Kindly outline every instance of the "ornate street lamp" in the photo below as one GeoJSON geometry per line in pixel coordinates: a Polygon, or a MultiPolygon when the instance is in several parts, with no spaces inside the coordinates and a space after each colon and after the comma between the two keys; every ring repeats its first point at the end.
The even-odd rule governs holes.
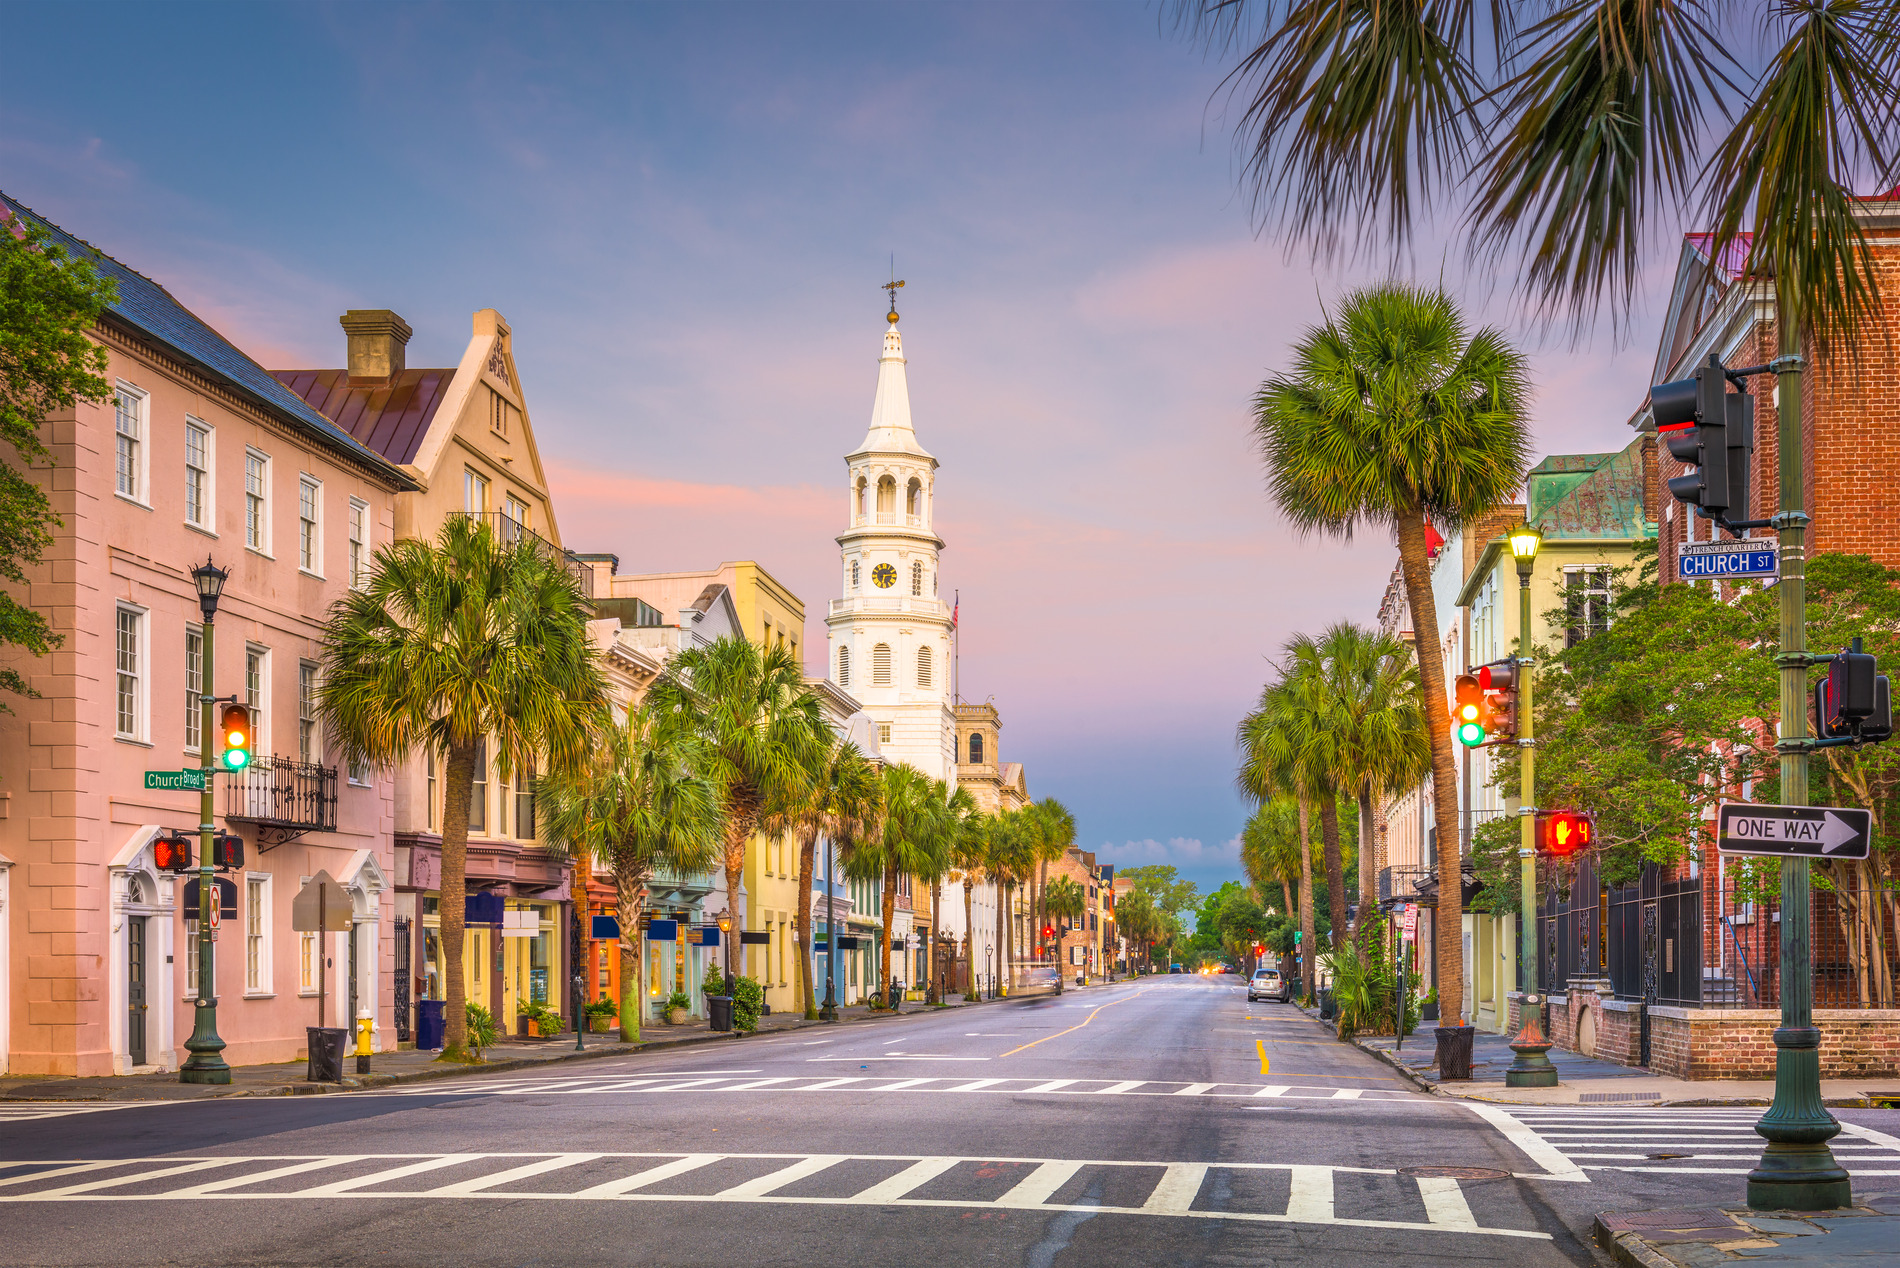
{"type": "Polygon", "coordinates": [[[213,665],[215,619],[228,571],[213,565],[209,558],[191,573],[201,609],[202,625],[200,708],[201,809],[198,894],[199,908],[198,982],[193,1032],[184,1045],[190,1055],[178,1071],[181,1084],[230,1084],[233,1074],[221,1054],[226,1045],[217,1032],[214,955],[221,900],[214,869],[213,777],[215,769],[211,754],[213,731],[213,665]]]}
{"type": "Polygon", "coordinates": [[[1541,543],[1541,533],[1526,521],[1511,530],[1507,537],[1520,582],[1517,694],[1516,713],[1520,768],[1520,845],[1521,891],[1519,921],[1522,1030],[1509,1045],[1517,1057],[1504,1075],[1508,1087],[1550,1087],[1558,1084],[1558,1072],[1547,1055],[1551,1045],[1540,1027],[1544,999],[1538,992],[1538,944],[1535,919],[1536,881],[1535,831],[1536,813],[1532,704],[1531,575],[1541,543]]]}

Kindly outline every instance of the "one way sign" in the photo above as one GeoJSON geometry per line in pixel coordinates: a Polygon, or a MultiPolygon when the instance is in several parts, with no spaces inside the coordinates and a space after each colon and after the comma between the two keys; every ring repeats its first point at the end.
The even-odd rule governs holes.
{"type": "Polygon", "coordinates": [[[1718,849],[1725,854],[1795,857],[1818,857],[1863,861],[1870,855],[1871,813],[1866,809],[1721,803],[1718,808],[1718,849]]]}

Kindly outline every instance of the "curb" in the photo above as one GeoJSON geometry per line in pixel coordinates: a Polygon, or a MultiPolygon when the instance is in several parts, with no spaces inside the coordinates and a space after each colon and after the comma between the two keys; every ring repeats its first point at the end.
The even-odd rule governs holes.
{"type": "Polygon", "coordinates": [[[1600,1216],[1593,1221],[1596,1245],[1622,1268],[1680,1268],[1680,1266],[1643,1245],[1641,1235],[1635,1232],[1614,1233],[1605,1225],[1600,1216]]]}
{"type": "Polygon", "coordinates": [[[1356,1039],[1340,1041],[1348,1043],[1362,1051],[1370,1054],[1398,1072],[1422,1092],[1447,1099],[1458,1099],[1445,1092],[1436,1084],[1422,1078],[1408,1066],[1396,1059],[1393,1055],[1360,1042],[1356,1039]]]}

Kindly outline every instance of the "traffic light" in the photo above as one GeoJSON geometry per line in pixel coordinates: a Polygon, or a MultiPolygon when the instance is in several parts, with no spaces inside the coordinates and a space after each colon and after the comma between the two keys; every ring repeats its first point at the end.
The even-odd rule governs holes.
{"type": "Polygon", "coordinates": [[[193,871],[194,863],[190,837],[181,834],[176,836],[159,836],[153,840],[153,852],[155,865],[161,870],[175,872],[193,871]]]}
{"type": "Polygon", "coordinates": [[[1594,841],[1594,815],[1588,812],[1566,811],[1541,812],[1536,817],[1538,846],[1546,853],[1558,857],[1568,856],[1590,847],[1594,841]]]}
{"type": "Polygon", "coordinates": [[[1045,925],[1042,929],[1042,935],[1045,940],[1052,939],[1055,935],[1055,928],[1051,925],[1045,925]]]}
{"type": "Polygon", "coordinates": [[[1815,683],[1816,731],[1819,738],[1854,739],[1864,742],[1880,742],[1892,737],[1890,689],[1887,676],[1878,673],[1875,656],[1859,651],[1857,639],[1855,649],[1841,651],[1828,662],[1828,674],[1815,683]]]}
{"type": "Polygon", "coordinates": [[[1668,489],[1677,500],[1701,508],[1705,515],[1720,520],[1747,520],[1749,508],[1749,462],[1753,447],[1753,396],[1727,391],[1727,371],[1718,355],[1712,353],[1692,378],[1653,386],[1651,392],[1652,417],[1670,455],[1696,469],[1668,481],[1668,489]]]}
{"type": "Polygon", "coordinates": [[[234,834],[226,833],[218,833],[214,838],[213,853],[214,865],[221,869],[241,869],[244,865],[244,843],[242,838],[234,834]]]}
{"type": "Polygon", "coordinates": [[[1476,747],[1487,741],[1488,721],[1483,692],[1477,676],[1464,673],[1456,679],[1453,717],[1454,733],[1458,741],[1467,747],[1476,747]]]}
{"type": "Polygon", "coordinates": [[[1476,676],[1482,691],[1486,693],[1484,700],[1485,712],[1492,739],[1496,741],[1514,740],[1518,733],[1516,683],[1518,667],[1514,659],[1505,659],[1481,666],[1476,676]]]}
{"type": "Polygon", "coordinates": [[[232,703],[225,706],[222,713],[221,730],[223,742],[222,766],[228,771],[240,771],[251,765],[255,738],[252,732],[250,709],[242,704],[232,703]]]}

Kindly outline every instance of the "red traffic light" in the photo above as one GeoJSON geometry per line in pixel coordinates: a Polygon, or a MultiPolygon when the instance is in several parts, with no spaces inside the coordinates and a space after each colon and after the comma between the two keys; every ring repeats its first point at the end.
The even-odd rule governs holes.
{"type": "Polygon", "coordinates": [[[1042,930],[1042,934],[1045,939],[1053,938],[1055,933],[1053,926],[1045,925],[1042,930]]]}
{"type": "Polygon", "coordinates": [[[1566,811],[1555,811],[1539,815],[1539,845],[1547,853],[1560,857],[1572,855],[1590,847],[1594,842],[1594,816],[1588,812],[1566,811]]]}

